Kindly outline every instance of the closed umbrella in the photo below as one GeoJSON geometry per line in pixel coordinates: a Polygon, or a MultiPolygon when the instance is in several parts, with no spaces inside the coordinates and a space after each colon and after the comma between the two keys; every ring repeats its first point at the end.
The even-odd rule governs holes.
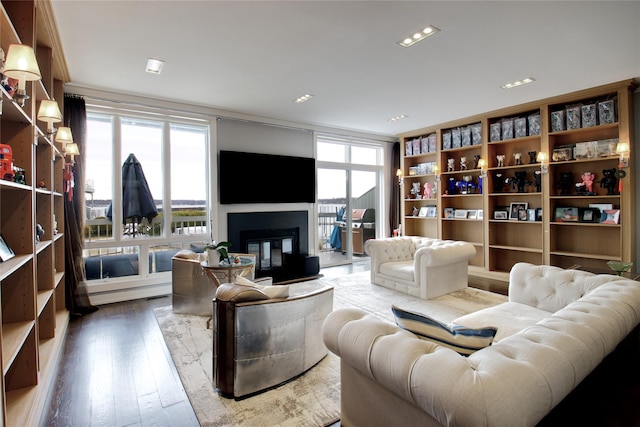
{"type": "MultiPolygon", "coordinates": [[[[135,225],[140,223],[144,217],[150,223],[158,214],[154,199],[153,199],[141,165],[133,153],[131,153],[124,162],[122,168],[122,196],[123,224],[127,224],[127,221],[131,221],[133,225],[133,234],[135,238],[135,225]]],[[[108,209],[106,216],[112,220],[112,203],[108,209]]]]}

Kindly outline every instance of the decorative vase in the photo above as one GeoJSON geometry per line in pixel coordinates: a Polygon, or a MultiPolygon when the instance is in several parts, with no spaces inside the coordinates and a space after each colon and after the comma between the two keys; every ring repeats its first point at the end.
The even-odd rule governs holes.
{"type": "Polygon", "coordinates": [[[215,249],[209,249],[207,250],[208,264],[211,266],[215,266],[219,265],[220,261],[220,253],[215,249]]]}

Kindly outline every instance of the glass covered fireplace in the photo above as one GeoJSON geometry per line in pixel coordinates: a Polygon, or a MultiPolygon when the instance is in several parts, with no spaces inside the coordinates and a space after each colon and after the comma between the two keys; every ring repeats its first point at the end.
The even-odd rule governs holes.
{"type": "Polygon", "coordinates": [[[282,268],[285,264],[285,257],[298,254],[298,229],[280,229],[278,230],[256,230],[246,233],[240,233],[250,235],[245,237],[247,252],[256,255],[256,272],[268,272],[269,270],[282,268]]]}

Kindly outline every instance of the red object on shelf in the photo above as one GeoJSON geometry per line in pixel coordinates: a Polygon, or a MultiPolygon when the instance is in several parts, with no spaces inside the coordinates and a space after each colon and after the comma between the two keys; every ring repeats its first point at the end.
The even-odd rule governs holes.
{"type": "Polygon", "coordinates": [[[12,156],[12,149],[10,145],[4,144],[0,144],[0,177],[5,180],[14,181],[14,176],[12,156]]]}

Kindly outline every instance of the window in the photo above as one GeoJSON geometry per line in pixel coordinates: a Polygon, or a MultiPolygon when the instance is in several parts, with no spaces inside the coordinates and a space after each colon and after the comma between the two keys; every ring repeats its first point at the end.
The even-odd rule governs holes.
{"type": "Polygon", "coordinates": [[[164,117],[127,114],[123,116],[98,106],[93,110],[88,107],[87,123],[86,172],[85,264],[89,279],[102,279],[127,276],[143,275],[170,270],[170,257],[183,247],[201,249],[208,235],[207,220],[208,144],[209,126],[198,119],[191,123],[164,117]],[[146,218],[140,221],[123,220],[122,207],[126,203],[120,190],[123,184],[122,166],[132,153],[137,159],[145,177],[153,203],[159,214],[149,222],[146,218]]]}

